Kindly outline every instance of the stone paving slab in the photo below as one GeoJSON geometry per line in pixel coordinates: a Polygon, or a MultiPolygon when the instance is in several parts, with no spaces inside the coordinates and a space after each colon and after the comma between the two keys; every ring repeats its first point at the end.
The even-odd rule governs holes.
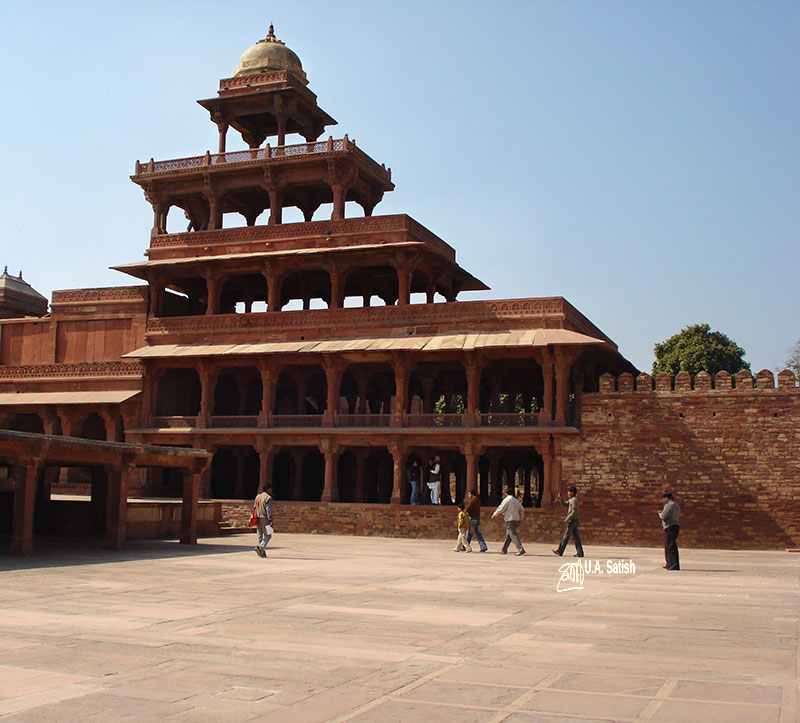
{"type": "Polygon", "coordinates": [[[0,720],[5,721],[284,721],[474,721],[478,723],[519,723],[535,721],[769,721],[797,723],[800,608],[800,555],[783,552],[681,550],[682,571],[665,571],[659,549],[608,547],[589,549],[585,560],[553,557],[546,544],[527,543],[528,556],[452,553],[452,542],[277,534],[265,560],[254,555],[251,534],[203,540],[194,548],[168,541],[137,541],[121,552],[105,551],[93,543],[37,540],[37,554],[24,560],[0,553],[0,720]],[[635,569],[620,572],[613,563],[631,560],[635,569]]]}

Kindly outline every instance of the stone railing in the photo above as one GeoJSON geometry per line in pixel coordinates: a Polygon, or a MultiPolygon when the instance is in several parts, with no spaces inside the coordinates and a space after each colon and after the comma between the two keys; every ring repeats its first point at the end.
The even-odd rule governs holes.
{"type": "Polygon", "coordinates": [[[469,426],[464,424],[464,414],[407,414],[407,426],[412,427],[458,427],[469,426]]]}
{"type": "Polygon", "coordinates": [[[522,427],[537,426],[539,423],[537,413],[480,413],[480,426],[487,427],[522,427]]]}
{"type": "MultiPolygon", "coordinates": [[[[406,415],[404,427],[411,428],[470,428],[475,426],[472,415],[460,414],[410,414],[406,415]]],[[[538,413],[480,413],[478,426],[495,428],[530,427],[539,425],[538,413]]],[[[390,414],[336,414],[333,423],[333,428],[390,428],[392,419],[390,414]]],[[[281,415],[272,414],[270,428],[320,428],[324,426],[327,419],[324,415],[318,414],[281,415]]],[[[209,429],[259,428],[258,415],[211,415],[209,429]]],[[[197,417],[189,416],[157,416],[152,418],[152,428],[176,428],[197,427],[197,417]]]]}
{"type": "Polygon", "coordinates": [[[147,322],[147,335],[190,334],[247,329],[262,329],[274,331],[294,331],[308,327],[321,328],[362,327],[367,331],[379,326],[410,326],[440,322],[453,323],[497,321],[541,320],[545,317],[562,317],[563,299],[557,298],[540,299],[522,299],[503,301],[481,301],[452,303],[418,304],[272,312],[258,312],[247,314],[204,315],[177,317],[150,317],[147,322]]]}
{"type": "MultiPolygon", "coordinates": [[[[290,82],[293,78],[286,70],[280,71],[255,73],[236,77],[220,79],[219,84],[219,91],[225,91],[252,86],[257,86],[281,82],[290,82]]],[[[292,84],[298,84],[305,88],[298,82],[292,84]]]]}
{"type": "Polygon", "coordinates": [[[272,415],[272,427],[284,428],[291,427],[301,428],[322,427],[323,415],[272,415]]]}
{"type": "Polygon", "coordinates": [[[335,421],[336,427],[348,427],[352,428],[361,427],[386,427],[390,426],[390,415],[386,414],[372,414],[365,413],[361,414],[338,414],[335,421]]]}
{"type": "Polygon", "coordinates": [[[152,428],[166,428],[170,429],[177,428],[195,428],[197,425],[197,416],[156,416],[152,418],[152,428]]]}
{"type": "Polygon", "coordinates": [[[113,287],[78,289],[59,290],[53,291],[51,305],[53,307],[65,304],[91,304],[109,302],[140,302],[147,299],[147,286],[126,286],[124,287],[113,287]]]}
{"type": "MultiPolygon", "coordinates": [[[[295,242],[299,239],[309,239],[309,243],[318,243],[323,240],[327,248],[341,238],[352,246],[352,241],[349,237],[356,234],[364,234],[396,232],[406,232],[413,239],[424,243],[446,258],[455,261],[455,250],[448,244],[429,230],[405,214],[267,225],[155,235],[151,237],[150,249],[159,249],[196,246],[213,246],[218,243],[230,244],[265,241],[276,242],[295,242]]],[[[367,238],[364,243],[374,243],[374,238],[367,238]]]]}
{"type": "Polygon", "coordinates": [[[215,415],[210,417],[210,426],[213,428],[253,428],[258,426],[258,415],[229,415],[225,416],[215,415]]]}
{"type": "Polygon", "coordinates": [[[233,164],[261,163],[295,158],[344,153],[356,154],[361,162],[386,181],[391,183],[391,171],[380,165],[356,146],[354,142],[346,136],[340,140],[330,137],[325,141],[318,141],[272,147],[269,143],[264,148],[257,148],[212,154],[208,151],[205,155],[160,161],[151,160],[146,163],[141,163],[137,160],[135,166],[135,177],[195,170],[233,164]]]}

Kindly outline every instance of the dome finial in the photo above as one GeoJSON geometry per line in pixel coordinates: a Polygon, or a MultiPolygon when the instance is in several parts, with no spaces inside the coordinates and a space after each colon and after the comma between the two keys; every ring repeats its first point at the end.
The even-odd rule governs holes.
{"type": "Polygon", "coordinates": [[[275,38],[274,29],[274,27],[272,23],[269,26],[267,38],[275,38]]]}

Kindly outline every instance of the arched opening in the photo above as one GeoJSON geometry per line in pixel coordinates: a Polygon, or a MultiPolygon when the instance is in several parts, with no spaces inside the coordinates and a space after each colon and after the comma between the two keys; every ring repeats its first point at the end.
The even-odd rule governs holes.
{"type": "Polygon", "coordinates": [[[84,420],[80,426],[79,436],[85,439],[98,440],[107,440],[107,432],[104,420],[96,413],[90,413],[84,420]]]}
{"type": "Polygon", "coordinates": [[[295,474],[293,456],[285,450],[278,453],[274,456],[272,473],[273,495],[275,499],[284,500],[291,500],[293,497],[293,490],[295,474]]]}
{"type": "Polygon", "coordinates": [[[8,422],[7,429],[14,431],[34,433],[39,434],[44,434],[44,425],[40,415],[33,413],[20,413],[12,415],[8,422]]]}

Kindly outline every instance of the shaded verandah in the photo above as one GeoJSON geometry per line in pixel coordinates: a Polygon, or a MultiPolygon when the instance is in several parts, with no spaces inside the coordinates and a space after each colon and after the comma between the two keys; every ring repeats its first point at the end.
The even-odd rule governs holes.
{"type": "Polygon", "coordinates": [[[93,475],[91,503],[99,508],[105,520],[105,540],[107,548],[118,549],[125,547],[128,489],[131,476],[137,468],[159,467],[181,470],[183,479],[183,498],[180,543],[194,545],[197,541],[198,511],[201,473],[208,462],[208,453],[204,450],[80,439],[69,437],[4,430],[0,430],[0,466],[8,468],[13,494],[13,513],[11,531],[11,550],[13,554],[28,555],[32,553],[37,497],[44,499],[44,472],[47,468],[77,466],[91,468],[93,475]]]}

